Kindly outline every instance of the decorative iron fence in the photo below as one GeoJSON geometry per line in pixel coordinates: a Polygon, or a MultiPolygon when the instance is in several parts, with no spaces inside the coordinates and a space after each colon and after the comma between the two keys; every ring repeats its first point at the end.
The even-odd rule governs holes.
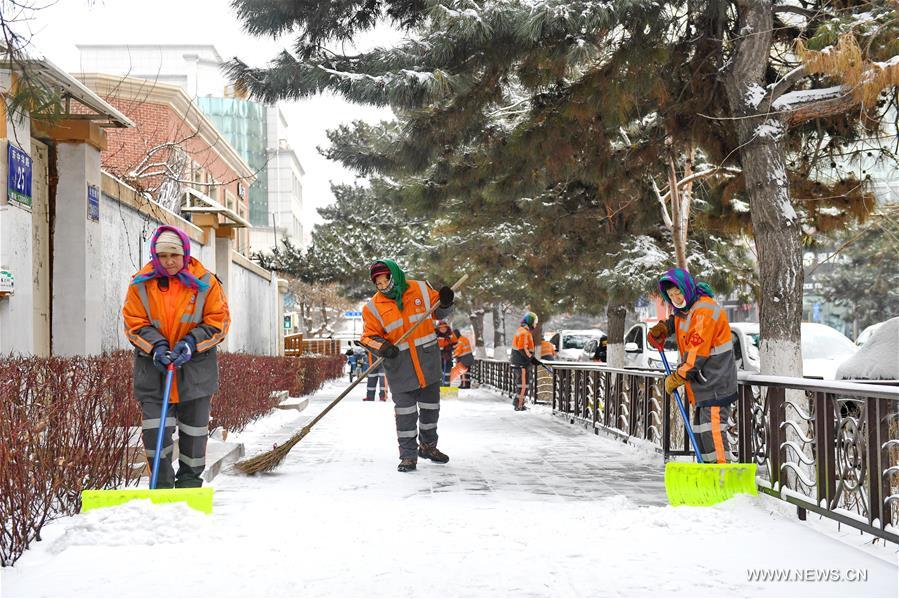
{"type": "MultiPolygon", "coordinates": [[[[760,491],[796,505],[801,520],[811,511],[899,544],[899,386],[827,381],[740,373],[740,400],[728,432],[735,461],[758,463],[757,485],[760,491]]],[[[664,394],[662,372],[607,368],[598,364],[550,363],[553,372],[550,402],[554,412],[575,423],[625,439],[639,439],[653,443],[664,459],[693,455],[673,398],[664,394]]],[[[507,361],[478,360],[473,370],[473,379],[511,396],[514,386],[507,361]]],[[[536,378],[531,375],[527,400],[542,399],[536,378]]]]}

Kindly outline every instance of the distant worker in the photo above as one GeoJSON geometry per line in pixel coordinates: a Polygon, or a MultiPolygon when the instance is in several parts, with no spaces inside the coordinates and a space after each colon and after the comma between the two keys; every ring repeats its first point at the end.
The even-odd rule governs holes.
{"type": "Polygon", "coordinates": [[[515,411],[526,411],[525,402],[528,386],[528,369],[535,359],[535,345],[532,331],[537,327],[538,316],[532,312],[526,312],[522,318],[513,340],[512,349],[510,359],[513,381],[513,404],[515,411]]]}
{"type": "Polygon", "coordinates": [[[445,386],[449,385],[451,368],[453,359],[452,358],[455,346],[458,339],[445,320],[439,320],[437,324],[436,331],[438,345],[440,349],[441,363],[443,378],[442,384],[445,386]]]}
{"type": "MultiPolygon", "coordinates": [[[[367,389],[364,401],[373,401],[380,385],[380,393],[379,397],[380,401],[386,401],[387,397],[386,374],[383,362],[375,369],[369,372],[367,378],[367,389]]],[[[369,351],[367,356],[370,364],[374,364],[375,356],[369,351]]]]}
{"type": "Polygon", "coordinates": [[[554,360],[556,353],[556,349],[554,345],[549,341],[545,339],[541,341],[540,356],[540,360],[554,360]]]}
{"type": "Polygon", "coordinates": [[[467,337],[462,335],[459,329],[454,329],[454,333],[458,340],[453,354],[456,364],[455,368],[460,368],[460,389],[470,389],[470,371],[474,363],[474,358],[470,341],[467,337]]]}
{"type": "Polygon", "coordinates": [[[715,301],[710,287],[704,283],[696,283],[688,272],[679,268],[669,269],[659,280],[659,293],[673,308],[674,314],[665,321],[661,321],[651,328],[648,335],[649,342],[658,349],[663,349],[666,337],[675,334],[682,361],[665,380],[665,391],[670,394],[678,387],[685,386],[689,403],[696,406],[693,426],[703,460],[710,463],[723,463],[733,460],[726,432],[733,404],[738,398],[737,371],[732,344],[730,326],[725,312],[715,301]]]}

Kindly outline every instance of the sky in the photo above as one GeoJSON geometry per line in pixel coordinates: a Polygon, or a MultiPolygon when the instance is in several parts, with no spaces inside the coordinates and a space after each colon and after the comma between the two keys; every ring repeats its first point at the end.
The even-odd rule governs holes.
{"type": "MultiPolygon", "coordinates": [[[[34,0],[37,6],[48,6],[37,12],[31,24],[33,51],[49,59],[66,71],[80,72],[77,44],[167,44],[182,43],[214,45],[225,60],[235,56],[255,66],[262,66],[291,43],[290,35],[278,40],[253,37],[243,31],[227,0],[156,0],[149,4],[126,0],[60,0],[53,5],[50,0],[34,0]],[[135,24],[136,6],[153,8],[140,10],[140,22],[135,24]]],[[[288,121],[288,141],[296,152],[306,173],[303,183],[304,205],[304,231],[311,231],[312,225],[321,220],[315,210],[333,202],[329,182],[353,182],[356,176],[339,165],[324,159],[315,148],[327,145],[326,131],[342,123],[358,119],[374,122],[392,117],[390,110],[351,104],[341,98],[320,96],[301,102],[283,103],[282,108],[288,121]]],[[[399,37],[398,33],[386,27],[365,36],[360,43],[361,48],[390,44],[399,37]]]]}

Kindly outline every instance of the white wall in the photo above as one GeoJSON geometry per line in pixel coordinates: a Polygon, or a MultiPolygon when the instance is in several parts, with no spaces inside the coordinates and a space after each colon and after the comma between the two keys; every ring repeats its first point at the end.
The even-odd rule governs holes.
{"type": "Polygon", "coordinates": [[[277,286],[273,291],[272,282],[261,277],[237,263],[231,263],[231,283],[234,291],[229,295],[229,305],[232,320],[231,331],[229,335],[229,351],[243,351],[248,353],[266,355],[277,355],[277,348],[273,340],[275,322],[282,321],[281,315],[275,315],[277,286]]]}
{"type": "MultiPolygon", "coordinates": [[[[32,282],[33,268],[32,245],[32,215],[29,210],[6,203],[7,161],[7,140],[0,140],[0,179],[2,183],[0,207],[0,269],[11,271],[15,279],[15,295],[0,300],[0,354],[30,354],[33,347],[32,323],[33,319],[33,287],[32,282]]],[[[14,119],[6,112],[6,129],[13,144],[32,156],[30,119],[14,119]]],[[[10,85],[10,72],[0,69],[0,91],[8,89],[10,85]]]]}

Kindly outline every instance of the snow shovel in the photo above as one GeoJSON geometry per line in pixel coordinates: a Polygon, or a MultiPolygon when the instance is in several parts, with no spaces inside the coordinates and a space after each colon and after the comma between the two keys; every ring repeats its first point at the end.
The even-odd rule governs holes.
{"type": "MultiPolygon", "coordinates": [[[[675,388],[673,394],[681,415],[696,458],[696,463],[682,462],[667,462],[665,472],[665,486],[670,505],[711,506],[724,501],[740,493],[758,495],[755,479],[757,467],[755,463],[747,464],[741,463],[719,464],[704,463],[686,411],[679,393],[675,388]]],[[[666,374],[671,375],[671,370],[663,349],[659,350],[666,374]]]]}
{"type": "MultiPolygon", "coordinates": [[[[260,472],[268,472],[277,468],[292,448],[309,433],[312,428],[356,386],[361,380],[366,379],[368,374],[379,367],[384,361],[384,357],[379,357],[373,362],[365,373],[354,381],[335,399],[319,413],[316,417],[284,443],[277,445],[271,450],[235,464],[236,469],[245,474],[256,474],[260,472]]],[[[399,345],[409,337],[416,328],[425,322],[430,322],[434,313],[439,308],[439,304],[435,304],[427,315],[420,320],[398,339],[394,345],[399,345]]],[[[452,287],[453,291],[457,291],[470,276],[465,273],[452,287]]]]}
{"type": "Polygon", "coordinates": [[[96,508],[109,507],[122,504],[135,499],[150,499],[153,504],[184,502],[189,506],[207,514],[212,514],[213,489],[209,487],[164,489],[156,489],[169,402],[175,367],[170,363],[167,368],[159,430],[157,437],[149,490],[139,489],[82,490],[82,513],[96,508]]]}

